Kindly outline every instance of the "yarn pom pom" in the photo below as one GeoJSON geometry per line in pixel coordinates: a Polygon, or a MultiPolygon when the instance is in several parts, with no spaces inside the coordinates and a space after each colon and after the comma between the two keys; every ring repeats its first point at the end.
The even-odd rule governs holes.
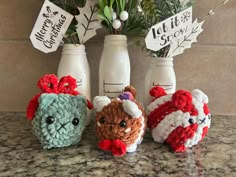
{"type": "Polygon", "coordinates": [[[172,95],[172,99],[173,103],[178,109],[182,109],[187,106],[191,105],[192,99],[191,93],[187,91],[183,90],[179,90],[177,91],[172,95]]]}
{"type": "Polygon", "coordinates": [[[132,94],[133,93],[128,92],[124,92],[120,94],[119,97],[121,100],[134,100],[134,98],[132,94]]]}
{"type": "Polygon", "coordinates": [[[167,95],[167,94],[163,88],[158,86],[156,86],[152,88],[149,92],[149,94],[153,97],[157,98],[167,95]]]}
{"type": "Polygon", "coordinates": [[[136,95],[136,89],[134,87],[130,86],[126,86],[124,90],[124,92],[130,92],[133,96],[135,99],[136,95]]]}
{"type": "Polygon", "coordinates": [[[47,74],[45,75],[39,79],[38,84],[37,84],[39,89],[43,92],[46,93],[58,93],[57,87],[58,85],[58,78],[53,74],[47,74]]]}

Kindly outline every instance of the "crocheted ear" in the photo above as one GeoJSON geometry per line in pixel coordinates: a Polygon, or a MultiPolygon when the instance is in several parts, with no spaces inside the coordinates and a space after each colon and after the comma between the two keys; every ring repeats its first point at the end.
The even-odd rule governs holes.
{"type": "Polygon", "coordinates": [[[200,102],[207,104],[209,101],[208,97],[205,93],[198,89],[194,89],[192,92],[192,96],[200,102]]]}
{"type": "Polygon", "coordinates": [[[95,107],[96,112],[98,112],[102,111],[102,109],[106,106],[111,103],[111,100],[106,96],[96,96],[93,101],[94,109],[95,107]]]}
{"type": "Polygon", "coordinates": [[[172,101],[176,108],[177,107],[178,109],[182,109],[186,106],[191,106],[192,104],[191,105],[192,99],[192,97],[190,92],[183,90],[179,90],[175,92],[172,96],[172,101]]]}
{"type": "Polygon", "coordinates": [[[45,109],[46,108],[58,97],[57,94],[51,93],[53,94],[49,94],[45,93],[47,94],[42,94],[39,98],[39,108],[41,109],[45,109]]]}
{"type": "Polygon", "coordinates": [[[133,118],[140,118],[142,115],[142,111],[138,108],[137,104],[129,100],[124,100],[122,104],[122,106],[125,112],[131,116],[133,118]]]}
{"type": "Polygon", "coordinates": [[[152,88],[151,89],[149,92],[149,94],[153,97],[157,98],[167,95],[167,94],[163,88],[159,86],[155,86],[152,88]]]}

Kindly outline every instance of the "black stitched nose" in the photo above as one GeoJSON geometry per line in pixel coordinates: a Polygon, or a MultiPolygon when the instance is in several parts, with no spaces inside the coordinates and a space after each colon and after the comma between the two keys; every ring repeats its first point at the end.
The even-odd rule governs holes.
{"type": "Polygon", "coordinates": [[[113,126],[117,124],[114,123],[108,123],[110,126],[110,130],[112,130],[113,126]]]}
{"type": "Polygon", "coordinates": [[[206,117],[205,117],[201,120],[199,121],[201,121],[200,124],[205,123],[206,117]]]}
{"type": "Polygon", "coordinates": [[[57,131],[58,131],[63,128],[66,129],[65,126],[65,125],[69,123],[68,121],[67,123],[61,124],[60,122],[61,126],[57,131]]]}

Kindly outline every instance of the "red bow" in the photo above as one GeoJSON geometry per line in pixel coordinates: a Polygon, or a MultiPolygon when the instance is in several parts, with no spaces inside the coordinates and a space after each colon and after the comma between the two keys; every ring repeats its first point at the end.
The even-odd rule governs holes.
{"type": "MultiPolygon", "coordinates": [[[[33,97],[28,105],[27,110],[27,115],[28,119],[32,120],[37,109],[39,104],[38,102],[38,98],[44,93],[53,93],[57,94],[61,93],[68,94],[76,96],[76,95],[80,94],[79,92],[74,89],[78,86],[76,84],[76,79],[70,76],[65,76],[58,80],[57,76],[56,76],[53,74],[47,74],[45,75],[39,79],[38,84],[38,86],[41,91],[42,92],[33,97]]],[[[93,107],[92,103],[87,99],[87,107],[90,109],[94,108],[93,107]]]]}
{"type": "Polygon", "coordinates": [[[104,140],[100,141],[98,146],[99,146],[100,149],[107,151],[111,151],[114,156],[124,156],[122,155],[126,154],[126,146],[121,140],[117,139],[115,140],[104,140]]]}

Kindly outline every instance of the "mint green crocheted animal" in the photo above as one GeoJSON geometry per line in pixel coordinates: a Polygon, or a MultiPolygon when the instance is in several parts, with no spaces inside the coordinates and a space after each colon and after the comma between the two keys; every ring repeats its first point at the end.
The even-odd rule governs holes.
{"type": "Polygon", "coordinates": [[[82,133],[85,127],[86,123],[87,107],[87,103],[84,97],[80,95],[76,96],[72,96],[67,94],[42,94],[39,99],[39,106],[36,113],[32,123],[33,123],[34,129],[36,135],[42,143],[43,148],[62,147],[76,144],[80,141],[82,133]]]}
{"type": "Polygon", "coordinates": [[[42,92],[33,97],[29,103],[27,110],[27,116],[29,120],[32,120],[34,131],[36,135],[39,139],[43,147],[43,148],[47,149],[55,147],[62,147],[76,144],[80,141],[82,133],[86,125],[87,113],[87,106],[90,110],[93,107],[90,101],[83,96],[79,94],[79,92],[75,90],[76,86],[76,80],[70,76],[66,76],[61,78],[59,82],[55,75],[52,74],[43,76],[38,82],[38,86],[42,92]]]}

